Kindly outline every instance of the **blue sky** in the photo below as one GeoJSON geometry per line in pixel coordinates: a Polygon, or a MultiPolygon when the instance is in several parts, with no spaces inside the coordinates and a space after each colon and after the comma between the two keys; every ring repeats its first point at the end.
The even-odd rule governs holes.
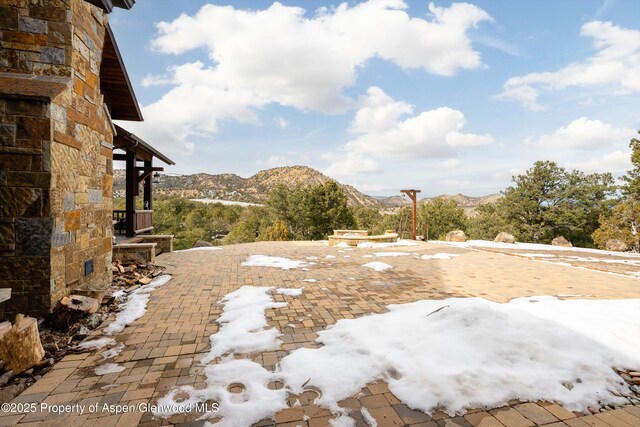
{"type": "Polygon", "coordinates": [[[471,3],[382,0],[364,2],[284,1],[280,3],[253,1],[222,3],[199,1],[138,0],[132,10],[112,12],[111,22],[146,121],[142,123],[120,123],[172,157],[178,164],[166,171],[177,173],[236,173],[245,177],[265,168],[298,164],[307,165],[372,195],[391,195],[408,186],[421,188],[425,195],[460,192],[471,196],[497,192],[509,184],[511,176],[527,169],[536,160],[553,160],[569,168],[620,175],[630,167],[628,142],[640,125],[636,102],[640,86],[640,3],[634,0],[478,1],[471,3]]]}

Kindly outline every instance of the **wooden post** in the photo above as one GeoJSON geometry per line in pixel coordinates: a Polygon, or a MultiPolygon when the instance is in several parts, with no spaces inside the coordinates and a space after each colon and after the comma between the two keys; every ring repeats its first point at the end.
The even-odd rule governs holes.
{"type": "Polygon", "coordinates": [[[126,203],[126,236],[131,237],[135,236],[135,208],[136,210],[135,202],[138,185],[138,173],[136,167],[136,157],[134,152],[127,151],[126,156],[126,189],[125,193],[126,203]]]}
{"type": "MultiPolygon", "coordinates": [[[[144,195],[143,199],[144,201],[143,206],[145,210],[153,210],[152,203],[152,188],[153,174],[151,174],[145,178],[144,185],[144,195]]],[[[144,160],[144,169],[152,168],[152,160],[144,160]]]]}
{"type": "Polygon", "coordinates": [[[416,241],[416,229],[417,207],[417,193],[421,193],[421,190],[412,189],[410,190],[401,190],[401,192],[407,194],[412,201],[412,239],[416,241]]]}

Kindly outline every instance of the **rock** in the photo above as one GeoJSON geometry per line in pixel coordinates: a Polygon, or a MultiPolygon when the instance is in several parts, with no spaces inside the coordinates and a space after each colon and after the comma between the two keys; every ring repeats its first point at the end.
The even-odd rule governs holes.
{"type": "Polygon", "coordinates": [[[102,318],[99,314],[95,313],[90,315],[85,319],[85,324],[88,329],[92,330],[97,328],[102,322],[102,318]]]}
{"type": "Polygon", "coordinates": [[[447,234],[445,240],[451,242],[466,242],[467,238],[466,234],[461,230],[455,230],[448,233],[447,234]]]}
{"type": "Polygon", "coordinates": [[[629,250],[629,247],[627,243],[621,240],[617,239],[608,239],[605,244],[606,250],[613,251],[617,251],[624,252],[629,250]]]}
{"type": "Polygon", "coordinates": [[[85,326],[81,326],[78,331],[76,335],[80,337],[85,337],[89,335],[91,331],[90,330],[90,329],[85,326]]]}
{"type": "Polygon", "coordinates": [[[514,236],[508,233],[504,232],[500,232],[493,241],[496,242],[507,243],[512,244],[516,243],[516,240],[514,236]]]}
{"type": "Polygon", "coordinates": [[[562,236],[558,236],[552,240],[551,244],[554,246],[569,247],[573,247],[572,243],[562,236]]]}
{"type": "Polygon", "coordinates": [[[628,374],[629,375],[632,377],[640,377],[640,372],[636,371],[629,371],[628,374]]]}
{"type": "Polygon", "coordinates": [[[599,410],[598,409],[591,406],[590,406],[587,408],[590,413],[593,414],[599,413],[599,410]]]}
{"type": "Polygon", "coordinates": [[[20,383],[18,384],[10,385],[0,390],[0,403],[4,403],[12,401],[16,397],[26,389],[26,383],[20,383]]]}
{"type": "Polygon", "coordinates": [[[211,247],[213,246],[210,242],[199,240],[192,246],[195,247],[211,247]]]}

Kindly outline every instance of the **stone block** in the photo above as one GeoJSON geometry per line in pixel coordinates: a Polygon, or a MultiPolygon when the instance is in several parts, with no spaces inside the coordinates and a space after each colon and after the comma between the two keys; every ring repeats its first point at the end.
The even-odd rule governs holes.
{"type": "Polygon", "coordinates": [[[0,187],[0,217],[4,217],[9,218],[21,216],[39,216],[38,213],[42,214],[42,192],[37,189],[31,188],[22,188],[0,187]]]}
{"type": "Polygon", "coordinates": [[[63,197],[63,211],[65,212],[70,211],[75,209],[75,194],[70,192],[66,192],[63,197]]]}
{"type": "Polygon", "coordinates": [[[52,246],[55,247],[61,247],[69,244],[71,240],[71,236],[69,232],[55,232],[52,236],[52,246]]]}
{"type": "Polygon", "coordinates": [[[71,25],[65,22],[49,22],[49,37],[50,41],[58,44],[62,44],[66,45],[70,44],[71,38],[71,25]]]}
{"type": "Polygon", "coordinates": [[[11,124],[0,124],[0,145],[5,146],[16,146],[16,126],[11,124]]]}
{"type": "Polygon", "coordinates": [[[45,118],[45,107],[48,103],[46,102],[30,100],[8,99],[6,102],[6,114],[11,115],[28,116],[45,118]]]}
{"type": "Polygon", "coordinates": [[[0,153],[0,169],[7,171],[32,171],[32,156],[28,154],[18,154],[0,153]]]}
{"type": "Polygon", "coordinates": [[[49,255],[51,246],[51,241],[53,225],[53,220],[50,218],[18,218],[15,225],[16,243],[16,252],[18,256],[35,257],[40,257],[49,255]]]}
{"type": "Polygon", "coordinates": [[[15,244],[15,237],[14,224],[6,222],[0,222],[0,244],[15,244]]]}
{"type": "Polygon", "coordinates": [[[51,124],[49,119],[45,118],[23,117],[19,117],[16,121],[17,128],[16,135],[16,139],[51,140],[51,124]]]}
{"type": "Polygon", "coordinates": [[[70,211],[65,213],[65,231],[74,231],[79,229],[80,227],[80,211],[74,210],[76,211],[70,211]]]}
{"type": "Polygon", "coordinates": [[[11,171],[7,171],[6,174],[8,185],[18,187],[28,187],[49,188],[51,178],[51,174],[47,172],[29,172],[11,171]]]}
{"type": "Polygon", "coordinates": [[[102,190],[90,189],[86,192],[88,193],[88,197],[89,203],[94,204],[101,204],[102,202],[102,194],[103,194],[102,190]]]}
{"type": "Polygon", "coordinates": [[[38,5],[31,5],[29,9],[29,16],[32,18],[49,21],[53,21],[64,22],[66,19],[66,9],[58,7],[38,5]]]}
{"type": "Polygon", "coordinates": [[[67,264],[65,267],[65,283],[67,286],[71,284],[80,280],[80,265],[78,264],[67,264]]]}
{"type": "Polygon", "coordinates": [[[30,33],[44,34],[48,34],[48,28],[47,21],[40,19],[36,19],[23,16],[19,18],[19,22],[18,27],[19,31],[30,33]]]}
{"type": "Polygon", "coordinates": [[[0,9],[0,29],[12,30],[16,30],[18,27],[18,9],[12,7],[8,7],[2,6],[0,9]]]}
{"type": "Polygon", "coordinates": [[[41,62],[48,64],[64,65],[66,57],[64,49],[51,47],[43,47],[41,54],[41,62]]]}

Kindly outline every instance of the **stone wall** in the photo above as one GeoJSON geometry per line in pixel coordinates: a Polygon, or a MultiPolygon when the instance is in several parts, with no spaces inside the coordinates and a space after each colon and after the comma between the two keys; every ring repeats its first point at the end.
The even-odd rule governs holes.
{"type": "Polygon", "coordinates": [[[0,79],[28,75],[63,83],[61,91],[44,94],[0,93],[0,260],[0,287],[12,287],[12,299],[4,305],[4,318],[19,312],[40,316],[54,303],[75,288],[105,288],[111,282],[112,151],[113,129],[100,89],[99,73],[107,16],[102,10],[82,0],[7,0],[0,7],[0,79]],[[93,263],[93,272],[85,274],[85,262],[93,263]]]}

